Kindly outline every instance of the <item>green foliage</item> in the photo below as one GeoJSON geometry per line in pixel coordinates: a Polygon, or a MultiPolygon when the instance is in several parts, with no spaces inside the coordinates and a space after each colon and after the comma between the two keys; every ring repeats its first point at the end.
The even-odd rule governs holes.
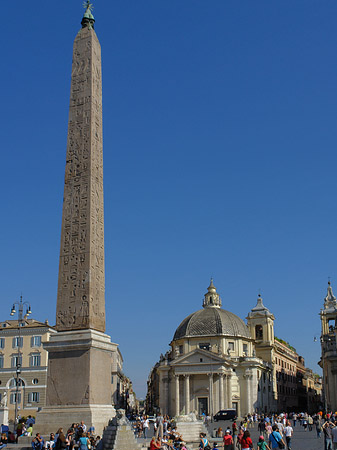
{"type": "Polygon", "coordinates": [[[275,339],[279,342],[283,344],[289,348],[291,350],[297,353],[296,349],[287,342],[282,339],[279,338],[275,336],[275,339]]]}

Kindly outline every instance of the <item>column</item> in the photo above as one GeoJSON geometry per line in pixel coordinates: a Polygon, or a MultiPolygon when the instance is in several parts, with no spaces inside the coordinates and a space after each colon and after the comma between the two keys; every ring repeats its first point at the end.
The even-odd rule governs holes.
{"type": "Polygon", "coordinates": [[[189,375],[185,375],[185,414],[189,414],[190,412],[190,377],[189,375]]]}
{"type": "Polygon", "coordinates": [[[246,407],[247,409],[246,414],[247,414],[251,413],[250,396],[250,373],[247,371],[245,376],[246,380],[246,399],[247,399],[246,403],[246,407]]]}
{"type": "Polygon", "coordinates": [[[175,393],[176,407],[176,414],[174,415],[179,416],[180,414],[180,406],[179,389],[179,375],[175,375],[175,387],[176,395],[175,393]]]}
{"type": "Polygon", "coordinates": [[[211,417],[212,417],[214,413],[213,410],[213,374],[208,374],[209,378],[209,413],[211,417]]]}
{"type": "Polygon", "coordinates": [[[219,375],[219,408],[220,410],[224,409],[224,375],[225,374],[221,373],[219,375]]]}
{"type": "Polygon", "coordinates": [[[232,381],[231,379],[232,375],[233,374],[229,373],[227,375],[227,408],[230,409],[232,408],[232,381]]]}

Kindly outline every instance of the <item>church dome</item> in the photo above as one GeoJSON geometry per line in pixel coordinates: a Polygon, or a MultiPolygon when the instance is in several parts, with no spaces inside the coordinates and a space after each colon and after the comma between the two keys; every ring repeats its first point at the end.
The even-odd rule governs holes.
{"type": "Polygon", "coordinates": [[[173,340],[177,340],[185,337],[202,336],[213,336],[220,335],[225,336],[251,338],[251,336],[248,328],[242,319],[230,312],[221,308],[221,300],[213,284],[213,280],[212,280],[205,297],[203,305],[203,309],[196,311],[183,320],[176,330],[173,340]]]}

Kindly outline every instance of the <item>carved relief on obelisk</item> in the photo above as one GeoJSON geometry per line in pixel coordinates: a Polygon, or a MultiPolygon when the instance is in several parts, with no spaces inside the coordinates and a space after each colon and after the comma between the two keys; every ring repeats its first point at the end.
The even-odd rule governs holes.
{"type": "Polygon", "coordinates": [[[83,18],[82,27],[74,41],[67,147],[61,238],[57,303],[56,326],[59,331],[91,328],[100,331],[105,332],[105,285],[104,262],[104,222],[103,199],[103,162],[101,53],[99,42],[93,28],[93,20],[83,18]]]}

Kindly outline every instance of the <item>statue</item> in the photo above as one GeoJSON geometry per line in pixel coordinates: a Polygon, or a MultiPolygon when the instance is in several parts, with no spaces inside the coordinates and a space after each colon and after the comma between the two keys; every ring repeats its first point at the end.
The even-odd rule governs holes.
{"type": "Polygon", "coordinates": [[[7,393],[6,391],[3,395],[3,396],[0,403],[0,407],[4,407],[3,408],[7,407],[7,393]]]}
{"type": "Polygon", "coordinates": [[[116,416],[118,425],[127,425],[128,423],[127,419],[125,415],[125,410],[123,409],[118,409],[116,412],[116,416]]]}

